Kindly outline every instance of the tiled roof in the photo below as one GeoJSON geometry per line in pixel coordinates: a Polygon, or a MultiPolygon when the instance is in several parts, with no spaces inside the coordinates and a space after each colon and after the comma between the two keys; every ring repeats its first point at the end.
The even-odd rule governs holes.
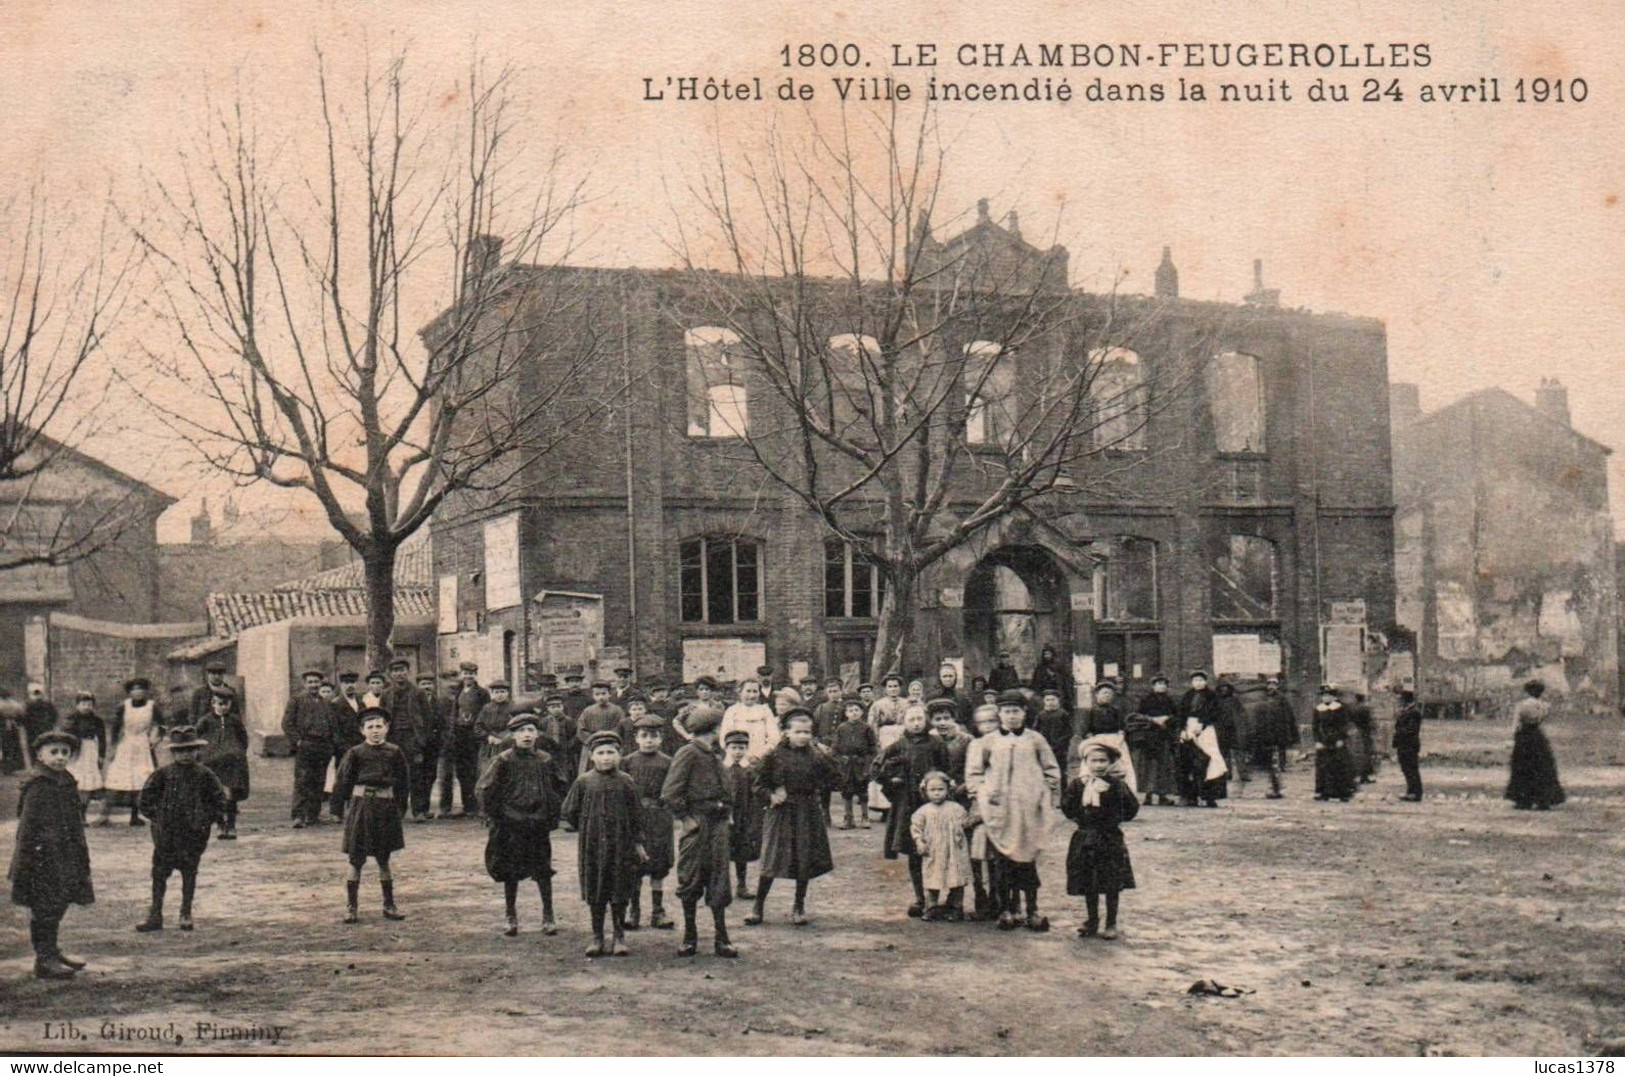
{"type": "MultiPolygon", "coordinates": [[[[212,630],[216,636],[231,637],[250,627],[301,617],[340,617],[365,616],[368,609],[365,591],[357,589],[330,589],[326,590],[283,590],[246,593],[211,593],[206,600],[206,608],[212,630]]],[[[434,615],[436,605],[429,587],[396,586],[395,611],[399,617],[422,617],[434,615]]]]}
{"type": "MultiPolygon", "coordinates": [[[[275,586],[274,591],[365,590],[365,583],[362,564],[358,558],[350,563],[275,586]]],[[[394,580],[397,588],[409,587],[426,588],[432,584],[432,562],[431,547],[429,541],[421,541],[398,551],[394,571],[394,580]]]]}

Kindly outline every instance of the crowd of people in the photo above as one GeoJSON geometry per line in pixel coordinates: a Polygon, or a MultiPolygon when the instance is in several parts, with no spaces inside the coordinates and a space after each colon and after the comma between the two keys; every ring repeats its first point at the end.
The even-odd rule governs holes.
{"type": "MultiPolygon", "coordinates": [[[[538,696],[516,700],[507,683],[480,684],[476,664],[414,680],[405,660],[364,676],[306,671],[280,725],[294,764],[291,812],[294,829],[340,821],[348,864],[344,923],[358,923],[362,868],[376,863],[385,919],[405,919],[395,901],[391,857],[405,848],[405,822],[477,815],[487,827],[485,870],[503,887],[506,936],[517,936],[520,884],[537,884],[544,934],[556,934],[551,836],[561,825],[576,833],[579,887],[592,924],[588,956],[628,954],[627,933],[642,928],[645,889],[651,929],[675,929],[664,900],[669,877],[682,915],[681,955],[698,952],[698,907],[710,909],[715,954],[736,957],[725,914],[735,896],[752,902],[744,924],[762,924],[776,882],[794,887],[789,922],[806,925],[810,883],[834,869],[828,831],[884,825],[883,856],[906,861],[913,894],[905,914],[928,922],[989,921],[1006,930],[1048,931],[1039,903],[1041,855],[1058,813],[1075,823],[1065,863],[1067,894],[1085,899],[1080,938],[1116,938],[1121,894],[1136,884],[1121,826],[1149,806],[1215,807],[1256,770],[1268,776],[1268,798],[1280,798],[1289,760],[1307,756],[1297,715],[1274,678],[1247,704],[1230,683],[1194,669],[1177,697],[1161,674],[1134,701],[1111,679],[1078,691],[1049,652],[1024,682],[1007,657],[963,691],[955,664],[943,663],[933,684],[894,672],[848,696],[840,678],[776,685],[768,668],[732,686],[701,676],[693,685],[633,684],[629,668],[587,688],[584,676],[542,677],[538,696]]],[[[13,902],[29,907],[37,977],[69,979],[85,962],[62,953],[56,936],[67,907],[94,901],[85,825],[109,825],[110,812],[128,807],[130,826],[152,825],[151,906],[136,931],[162,931],[168,879],[181,874],[180,929],[190,931],[199,867],[212,835],[235,840],[238,805],[249,796],[248,742],[240,698],[218,663],[207,666],[204,683],[159,708],[147,679],[134,676],[108,722],[85,691],[65,716],[31,687],[27,708],[0,693],[0,717],[31,773],[23,784],[10,878],[13,902]]],[[[1317,800],[1346,802],[1376,774],[1379,749],[1367,700],[1323,684],[1309,719],[1317,800]]],[[[1546,809],[1564,800],[1543,726],[1551,711],[1536,680],[1517,707],[1509,797],[1517,808],[1546,809]]],[[[1421,708],[1402,691],[1391,744],[1406,779],[1406,800],[1420,801],[1421,708]]]]}

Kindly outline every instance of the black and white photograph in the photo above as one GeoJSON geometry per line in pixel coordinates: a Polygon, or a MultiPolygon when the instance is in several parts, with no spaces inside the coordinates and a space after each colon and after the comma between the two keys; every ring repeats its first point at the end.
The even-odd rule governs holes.
{"type": "Polygon", "coordinates": [[[0,916],[0,1054],[22,1057],[913,1057],[1526,1058],[1607,1074],[1625,1050],[1625,552],[1614,536],[1625,511],[1625,146],[1624,11],[1609,2],[984,5],[399,3],[19,0],[0,14],[9,151],[0,160],[0,845],[9,897],[0,916]]]}

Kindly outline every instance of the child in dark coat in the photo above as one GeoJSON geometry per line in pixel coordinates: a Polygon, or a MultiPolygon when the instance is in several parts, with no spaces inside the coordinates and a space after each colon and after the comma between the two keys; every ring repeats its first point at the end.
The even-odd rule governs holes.
{"type": "Polygon", "coordinates": [[[94,901],[87,841],[83,832],[77,784],[67,767],[79,745],[76,737],[63,731],[49,730],[34,739],[31,745],[38,767],[22,782],[14,851],[8,873],[13,903],[30,909],[30,936],[35,955],[34,977],[57,980],[70,979],[86,962],[62,954],[58,941],[60,923],[70,904],[91,905],[94,901]]]}
{"type": "Polygon", "coordinates": [[[605,954],[604,930],[606,906],[612,913],[613,937],[610,951],[617,956],[629,955],[624,936],[626,906],[639,887],[639,868],[645,857],[639,825],[639,796],[632,778],[621,771],[620,735],[608,730],[594,733],[585,744],[589,769],[575,780],[562,806],[563,818],[578,830],[578,857],[581,894],[591,913],[593,941],[585,953],[590,958],[605,954]]]}
{"type": "Polygon", "coordinates": [[[924,778],[932,771],[947,771],[951,765],[948,746],[928,732],[924,708],[908,709],[903,719],[903,736],[885,749],[874,763],[874,779],[891,805],[888,815],[884,855],[888,860],[906,856],[915,899],[907,914],[913,918],[920,918],[925,910],[923,859],[913,841],[911,829],[912,815],[925,801],[921,788],[924,778]]]}
{"type": "Polygon", "coordinates": [[[1079,937],[1099,936],[1107,940],[1115,939],[1120,891],[1136,887],[1131,864],[1120,823],[1134,819],[1139,809],[1138,797],[1125,780],[1116,746],[1088,739],[1078,746],[1083,772],[1068,784],[1062,800],[1062,812],[1078,825],[1069,845],[1067,860],[1068,894],[1085,896],[1088,918],[1078,931],[1079,937]],[[1105,929],[1100,929],[1099,898],[1104,893],[1106,902],[1105,929]]]}
{"type": "Polygon", "coordinates": [[[724,769],[714,751],[722,713],[707,704],[687,711],[686,730],[691,738],[674,757],[660,799],[681,826],[677,857],[678,897],[684,909],[684,934],[678,955],[690,958],[698,953],[697,908],[702,899],[712,911],[715,933],[714,950],[719,957],[732,958],[739,956],[727,933],[725,912],[732,899],[729,871],[731,794],[724,769]]]}
{"type": "Polygon", "coordinates": [[[150,821],[153,846],[151,877],[151,905],[146,918],[134,928],[141,933],[163,930],[163,907],[169,875],[178,869],[183,883],[178,927],[185,932],[193,929],[192,908],[200,859],[208,845],[213,825],[224,817],[229,795],[213,772],[199,762],[207,741],[198,737],[191,725],[170,728],[167,742],[173,761],[159,768],[147,780],[139,796],[140,813],[150,821]]]}
{"type": "Polygon", "coordinates": [[[859,823],[864,828],[870,828],[867,803],[867,795],[870,772],[877,749],[876,733],[866,720],[866,708],[861,700],[854,698],[843,703],[843,719],[832,733],[833,752],[839,772],[839,789],[844,805],[844,817],[838,828],[848,831],[854,827],[854,802],[857,806],[859,823]]]}
{"type": "Polygon", "coordinates": [[[228,689],[211,693],[208,712],[197,725],[197,735],[208,743],[202,761],[227,790],[228,794],[219,835],[221,840],[236,840],[235,827],[239,803],[249,797],[250,785],[247,755],[248,735],[238,708],[238,696],[228,689]]]}
{"type": "Polygon", "coordinates": [[[728,781],[732,805],[732,823],[730,833],[730,857],[737,875],[736,894],[743,899],[752,899],[755,895],[748,887],[747,876],[748,864],[761,858],[764,818],[763,801],[758,792],[755,779],[756,765],[749,757],[750,735],[742,729],[726,734],[724,741],[724,771],[728,781]]]}
{"type": "MultiPolygon", "coordinates": [[[[673,818],[661,801],[661,793],[673,760],[660,750],[666,725],[662,718],[642,712],[633,722],[637,750],[622,760],[621,769],[632,778],[637,788],[639,803],[639,825],[646,857],[639,874],[648,878],[651,898],[650,928],[662,930],[673,929],[676,925],[665,913],[663,904],[664,881],[672,869],[675,856],[673,818]]],[[[633,894],[625,925],[628,930],[640,929],[641,911],[640,900],[642,886],[641,878],[633,894]]],[[[628,703],[629,708],[642,709],[641,699],[638,706],[628,703]]]]}
{"type": "Polygon", "coordinates": [[[833,754],[826,746],[813,742],[813,714],[796,706],[783,714],[784,737],[764,758],[756,774],[757,791],[767,799],[762,867],[753,912],[743,920],[747,926],[763,922],[765,903],[775,878],[786,877],[795,880],[795,894],[791,917],[792,925],[806,925],[805,900],[810,880],[834,870],[824,814],[825,794],[840,778],[833,754]]]}
{"type": "Polygon", "coordinates": [[[380,707],[367,707],[359,716],[364,741],[348,750],[338,766],[334,794],[346,804],[342,849],[348,857],[352,869],[346,884],[347,910],[344,923],[359,923],[358,898],[361,870],[369,857],[378,863],[385,919],[405,920],[395,905],[390,856],[405,847],[402,820],[409,804],[410,786],[409,764],[403,749],[387,740],[390,722],[389,713],[380,707]]]}
{"type": "Polygon", "coordinates": [[[542,719],[527,710],[510,717],[505,731],[512,745],[494,757],[479,778],[475,790],[480,810],[490,830],[485,853],[485,866],[491,877],[504,885],[507,937],[518,936],[516,900],[519,883],[527,878],[536,880],[543,909],[542,934],[556,934],[552,893],[551,832],[557,828],[567,778],[560,759],[538,747],[542,719]]]}

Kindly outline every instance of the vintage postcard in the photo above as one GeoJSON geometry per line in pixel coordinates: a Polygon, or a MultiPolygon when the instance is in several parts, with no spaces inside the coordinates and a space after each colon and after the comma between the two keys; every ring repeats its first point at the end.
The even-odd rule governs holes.
{"type": "Polygon", "coordinates": [[[1613,3],[924,4],[264,3],[17,1],[2,13],[0,215],[0,841],[10,898],[0,922],[0,1052],[17,1055],[1416,1056],[1611,1057],[1625,1051],[1621,618],[1625,312],[1623,11],[1613,3]]]}

